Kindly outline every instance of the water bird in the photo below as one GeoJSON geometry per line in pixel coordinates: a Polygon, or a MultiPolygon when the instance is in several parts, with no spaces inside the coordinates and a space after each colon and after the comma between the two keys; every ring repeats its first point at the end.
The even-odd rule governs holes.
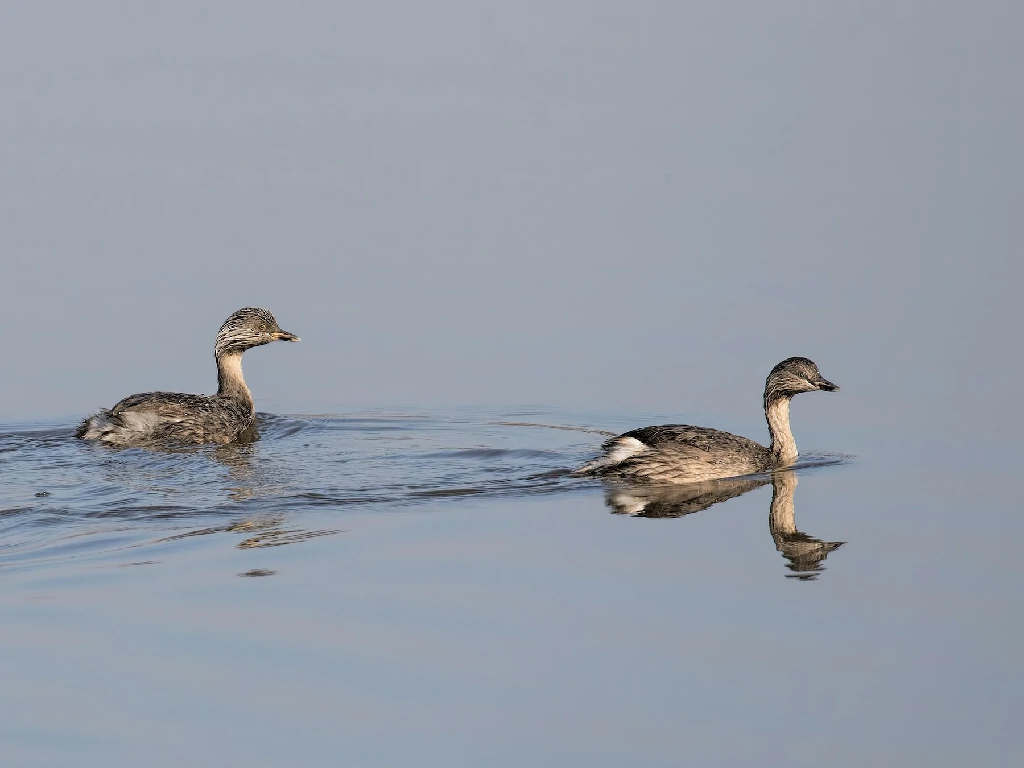
{"type": "Polygon", "coordinates": [[[604,454],[574,470],[574,474],[617,477],[638,481],[681,484],[756,474],[793,464],[798,459],[798,450],[791,430],[789,417],[790,401],[796,394],[813,391],[837,391],[840,387],[822,377],[815,362],[803,357],[791,357],[777,364],[768,375],[763,396],[763,404],[771,438],[770,446],[766,447],[748,438],[709,428],[677,424],[643,427],[609,439],[602,444],[604,454]]]}
{"type": "Polygon", "coordinates": [[[116,445],[142,445],[150,443],[205,444],[223,444],[235,441],[254,426],[255,416],[254,403],[242,373],[242,355],[248,349],[275,341],[300,341],[299,337],[280,328],[272,313],[265,309],[249,307],[235,311],[223,324],[216,335],[214,351],[218,374],[218,391],[211,396],[162,392],[147,392],[126,397],[109,409],[103,409],[83,421],[76,430],[76,438],[97,440],[116,445]]]}

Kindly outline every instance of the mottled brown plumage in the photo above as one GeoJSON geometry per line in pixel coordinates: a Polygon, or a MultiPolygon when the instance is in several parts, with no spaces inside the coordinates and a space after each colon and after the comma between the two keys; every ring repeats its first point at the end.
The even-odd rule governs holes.
{"type": "Polygon", "coordinates": [[[692,483],[754,474],[789,465],[796,461],[798,454],[789,423],[789,401],[796,394],[815,390],[836,391],[838,387],[822,377],[814,363],[806,358],[794,357],[783,361],[774,367],[767,378],[763,402],[772,440],[770,446],[766,447],[746,438],[714,429],[687,425],[665,425],[640,428],[608,440],[602,445],[603,455],[577,469],[574,473],[616,477],[660,483],[692,483]]]}
{"type": "Polygon", "coordinates": [[[242,375],[241,358],[245,350],[277,340],[298,341],[298,337],[281,329],[270,311],[257,308],[244,308],[233,313],[220,328],[215,343],[215,356],[218,372],[218,392],[211,396],[161,392],[149,392],[130,396],[84,420],[76,431],[76,436],[83,439],[99,440],[116,445],[139,445],[169,443],[183,444],[230,443],[251,430],[255,417],[254,402],[242,375]]]}

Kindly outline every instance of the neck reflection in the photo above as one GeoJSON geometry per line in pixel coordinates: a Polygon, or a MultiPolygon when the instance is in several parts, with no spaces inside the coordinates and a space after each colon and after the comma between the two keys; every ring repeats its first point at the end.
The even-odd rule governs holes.
{"type": "Polygon", "coordinates": [[[770,483],[774,487],[769,512],[769,530],[776,548],[788,562],[786,566],[791,572],[786,577],[804,581],[815,580],[825,569],[823,562],[831,552],[846,543],[824,541],[798,530],[796,526],[794,500],[797,478],[796,471],[776,471],[769,476],[719,480],[675,486],[651,486],[612,484],[606,485],[605,501],[611,513],[648,518],[674,518],[696,513],[770,483]]]}

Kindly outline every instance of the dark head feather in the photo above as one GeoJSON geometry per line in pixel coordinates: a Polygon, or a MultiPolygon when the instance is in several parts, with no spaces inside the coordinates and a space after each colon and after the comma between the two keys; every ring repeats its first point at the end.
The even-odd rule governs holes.
{"type": "Polygon", "coordinates": [[[269,343],[276,340],[299,340],[296,336],[282,330],[271,312],[261,308],[247,307],[236,311],[224,322],[217,334],[215,345],[215,356],[220,357],[225,354],[240,353],[250,348],[269,343]]]}
{"type": "Polygon", "coordinates": [[[766,407],[771,403],[780,399],[790,398],[799,393],[818,390],[835,391],[840,388],[823,377],[814,362],[804,357],[791,357],[777,364],[767,377],[764,395],[764,402],[766,407]]]}

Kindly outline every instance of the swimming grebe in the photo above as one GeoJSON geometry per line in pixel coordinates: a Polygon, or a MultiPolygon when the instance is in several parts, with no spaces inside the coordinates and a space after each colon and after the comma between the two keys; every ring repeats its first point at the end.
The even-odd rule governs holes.
{"type": "Polygon", "coordinates": [[[789,408],[791,398],[798,393],[818,390],[837,391],[839,387],[823,378],[812,361],[802,357],[792,357],[776,365],[767,377],[763,401],[772,443],[767,448],[747,438],[708,428],[680,425],[651,426],[634,430],[608,440],[602,446],[605,454],[579,468],[573,474],[593,474],[664,483],[688,483],[753,474],[793,464],[799,455],[790,427],[789,408]]]}
{"type": "Polygon", "coordinates": [[[298,336],[282,330],[270,311],[258,308],[243,308],[233,313],[223,324],[217,334],[214,351],[218,372],[218,392],[212,396],[159,392],[135,394],[120,401],[111,409],[104,409],[83,421],[76,431],[76,436],[83,439],[99,440],[118,445],[133,445],[162,442],[185,444],[228,443],[235,440],[254,424],[255,412],[252,397],[243,377],[241,359],[245,350],[275,341],[300,341],[298,336]]]}

